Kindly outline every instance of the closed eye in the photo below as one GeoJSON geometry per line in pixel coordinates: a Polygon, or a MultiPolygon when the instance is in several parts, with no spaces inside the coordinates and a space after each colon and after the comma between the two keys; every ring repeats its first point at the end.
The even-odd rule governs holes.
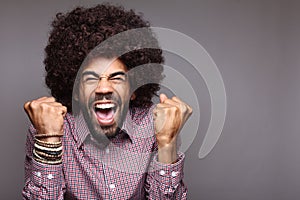
{"type": "Polygon", "coordinates": [[[125,81],[126,79],[126,77],[124,76],[118,76],[114,77],[111,77],[110,80],[116,80],[125,81]]]}
{"type": "Polygon", "coordinates": [[[116,73],[112,73],[109,77],[109,80],[118,81],[126,81],[127,76],[125,72],[114,72],[116,73]]]}
{"type": "Polygon", "coordinates": [[[99,78],[98,74],[92,71],[85,71],[84,73],[83,71],[82,77],[84,82],[91,82],[98,81],[99,79],[99,78]]]}
{"type": "Polygon", "coordinates": [[[93,77],[89,77],[85,79],[85,81],[96,80],[98,80],[98,78],[93,77]]]}

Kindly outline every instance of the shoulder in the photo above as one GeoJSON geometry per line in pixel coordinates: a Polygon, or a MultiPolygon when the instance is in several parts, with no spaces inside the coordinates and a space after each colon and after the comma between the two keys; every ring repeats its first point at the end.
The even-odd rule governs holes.
{"type": "Polygon", "coordinates": [[[140,125],[138,124],[152,123],[153,121],[153,110],[155,107],[155,105],[153,103],[151,106],[145,107],[135,107],[131,109],[130,110],[130,114],[132,119],[135,124],[140,125]]]}

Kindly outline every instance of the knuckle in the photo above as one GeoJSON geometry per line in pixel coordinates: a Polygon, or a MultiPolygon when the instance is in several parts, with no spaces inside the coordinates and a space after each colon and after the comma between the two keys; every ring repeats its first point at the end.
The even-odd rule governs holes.
{"type": "Polygon", "coordinates": [[[29,101],[25,103],[24,102],[23,108],[26,110],[28,110],[31,102],[29,101]]]}
{"type": "Polygon", "coordinates": [[[165,103],[170,104],[172,104],[172,102],[175,102],[171,99],[167,99],[166,98],[165,103]]]}
{"type": "Polygon", "coordinates": [[[41,108],[45,109],[49,107],[49,105],[45,102],[43,102],[39,104],[41,108]]]}
{"type": "Polygon", "coordinates": [[[192,113],[193,111],[192,107],[191,107],[188,105],[187,104],[187,109],[189,113],[192,113]]]}
{"type": "Polygon", "coordinates": [[[30,102],[29,103],[28,105],[29,107],[34,109],[38,107],[39,104],[37,100],[34,100],[30,102]]]}
{"type": "Polygon", "coordinates": [[[51,104],[54,106],[58,106],[62,107],[63,106],[61,102],[56,101],[52,101],[51,104]]]}
{"type": "Polygon", "coordinates": [[[56,113],[57,113],[61,114],[64,110],[62,107],[53,107],[53,111],[56,113]]]}
{"type": "Polygon", "coordinates": [[[55,102],[57,100],[53,97],[48,97],[48,100],[55,102]]]}
{"type": "Polygon", "coordinates": [[[188,108],[185,104],[180,104],[180,106],[183,112],[187,112],[188,108]]]}
{"type": "Polygon", "coordinates": [[[180,111],[178,107],[176,106],[171,106],[173,107],[169,107],[171,108],[169,109],[171,113],[174,113],[175,114],[179,112],[180,111]]]}
{"type": "Polygon", "coordinates": [[[48,112],[54,112],[55,111],[55,107],[50,105],[46,102],[44,102],[40,104],[40,108],[45,111],[48,112]]]}

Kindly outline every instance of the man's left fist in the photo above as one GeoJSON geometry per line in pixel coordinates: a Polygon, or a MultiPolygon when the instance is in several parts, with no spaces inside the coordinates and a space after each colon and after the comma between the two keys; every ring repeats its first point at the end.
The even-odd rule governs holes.
{"type": "Polygon", "coordinates": [[[154,123],[156,135],[157,142],[159,148],[165,147],[167,145],[176,145],[177,136],[187,120],[192,113],[192,108],[184,102],[179,99],[179,98],[174,96],[170,99],[164,94],[160,94],[160,102],[153,111],[154,115],[154,123]]]}

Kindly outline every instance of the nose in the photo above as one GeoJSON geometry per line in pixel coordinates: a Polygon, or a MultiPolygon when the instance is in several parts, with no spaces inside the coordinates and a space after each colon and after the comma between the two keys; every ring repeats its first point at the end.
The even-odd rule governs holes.
{"type": "Polygon", "coordinates": [[[102,93],[104,94],[113,92],[112,84],[111,83],[108,79],[108,77],[101,76],[103,77],[100,77],[97,87],[95,91],[97,93],[102,93]]]}

